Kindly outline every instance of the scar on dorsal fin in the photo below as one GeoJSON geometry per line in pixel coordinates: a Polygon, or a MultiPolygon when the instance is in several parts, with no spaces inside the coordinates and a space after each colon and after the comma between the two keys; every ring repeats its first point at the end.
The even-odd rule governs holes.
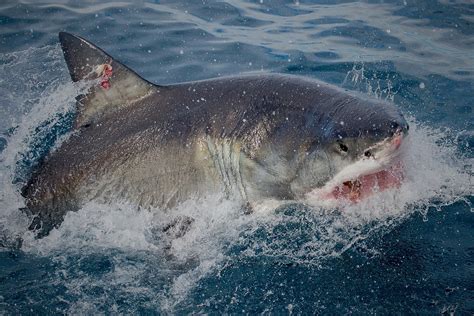
{"type": "Polygon", "coordinates": [[[90,124],[97,121],[106,114],[130,105],[135,101],[144,97],[158,89],[158,87],[142,78],[132,70],[123,65],[99,48],[79,36],[64,32],[59,32],[59,38],[64,55],[71,77],[74,82],[84,80],[88,81],[93,80],[94,84],[85,95],[79,96],[77,101],[78,111],[75,124],[75,128],[90,124]]]}

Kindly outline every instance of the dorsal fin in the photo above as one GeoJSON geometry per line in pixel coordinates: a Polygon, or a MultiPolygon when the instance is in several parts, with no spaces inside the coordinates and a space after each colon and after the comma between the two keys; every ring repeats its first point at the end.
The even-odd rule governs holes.
{"type": "Polygon", "coordinates": [[[76,127],[82,126],[93,122],[107,113],[128,105],[152,92],[157,87],[142,78],[133,71],[115,60],[109,55],[99,48],[82,38],[65,32],[59,32],[59,38],[64,55],[71,77],[74,82],[82,80],[93,80],[98,81],[96,85],[89,89],[87,94],[82,96],[78,100],[78,114],[75,123],[76,127]]]}

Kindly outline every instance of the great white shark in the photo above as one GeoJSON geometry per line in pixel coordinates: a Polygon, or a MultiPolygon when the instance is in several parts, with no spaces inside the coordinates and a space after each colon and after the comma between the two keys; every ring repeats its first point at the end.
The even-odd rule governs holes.
{"type": "Polygon", "coordinates": [[[216,193],[239,198],[247,210],[256,209],[267,202],[298,201],[305,203],[326,200],[357,201],[376,190],[399,185],[403,172],[398,158],[400,145],[408,131],[408,123],[394,104],[353,93],[320,81],[297,76],[266,74],[219,78],[164,86],[150,83],[97,47],[81,37],[61,32],[59,38],[72,81],[88,81],[92,86],[85,94],[78,97],[74,129],[69,138],[42,161],[22,190],[26,206],[24,210],[32,219],[30,228],[43,235],[60,225],[67,211],[74,211],[91,200],[107,202],[118,199],[125,199],[141,207],[167,209],[189,199],[216,193]]]}

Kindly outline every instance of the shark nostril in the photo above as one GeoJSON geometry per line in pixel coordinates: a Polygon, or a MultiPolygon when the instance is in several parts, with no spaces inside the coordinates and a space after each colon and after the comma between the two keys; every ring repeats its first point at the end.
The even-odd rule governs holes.
{"type": "Polygon", "coordinates": [[[408,132],[409,128],[408,124],[405,122],[400,122],[402,123],[396,122],[391,122],[390,125],[390,129],[393,136],[396,136],[401,134],[405,134],[408,132]]]}
{"type": "Polygon", "coordinates": [[[396,131],[400,129],[400,124],[397,122],[393,122],[393,120],[390,124],[390,127],[392,131],[396,131]]]}
{"type": "Polygon", "coordinates": [[[409,128],[409,125],[404,121],[399,122],[395,121],[393,121],[390,123],[390,127],[394,134],[400,133],[404,133],[408,132],[409,128]]]}

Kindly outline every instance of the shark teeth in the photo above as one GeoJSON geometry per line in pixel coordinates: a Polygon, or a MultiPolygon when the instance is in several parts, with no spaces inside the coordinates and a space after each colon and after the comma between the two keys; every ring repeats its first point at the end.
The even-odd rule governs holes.
{"type": "Polygon", "coordinates": [[[361,176],[352,180],[345,181],[341,184],[334,187],[327,196],[334,199],[344,199],[353,202],[357,202],[366,197],[374,193],[388,189],[398,187],[400,186],[404,177],[403,168],[402,163],[397,163],[388,168],[371,174],[361,176]]]}
{"type": "Polygon", "coordinates": [[[375,156],[365,157],[340,171],[334,178],[321,188],[314,189],[306,195],[305,200],[309,203],[315,202],[316,204],[340,200],[355,203],[375,193],[400,186],[404,177],[403,165],[400,159],[400,146],[404,135],[395,133],[394,137],[386,139],[373,147],[378,149],[375,156]]]}

